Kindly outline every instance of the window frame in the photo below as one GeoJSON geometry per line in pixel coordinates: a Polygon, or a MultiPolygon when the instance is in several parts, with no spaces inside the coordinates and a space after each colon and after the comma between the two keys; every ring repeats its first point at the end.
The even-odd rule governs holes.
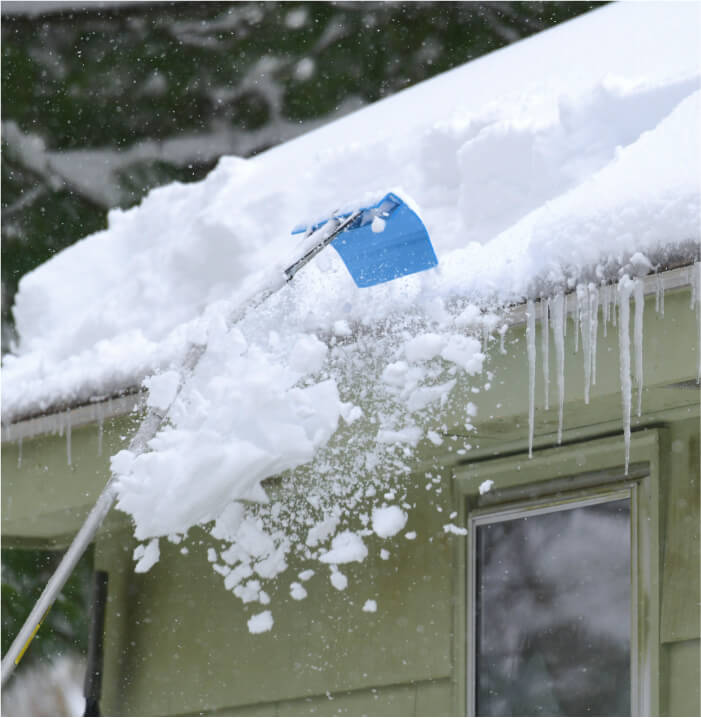
{"type": "Polygon", "coordinates": [[[630,496],[631,520],[631,715],[647,715],[659,713],[659,585],[660,573],[659,486],[661,429],[648,429],[633,434],[630,449],[631,462],[627,476],[623,468],[624,446],[621,436],[580,441],[537,452],[530,460],[525,453],[458,466],[453,471],[454,498],[461,526],[468,528],[465,540],[456,542],[455,573],[457,598],[454,625],[455,706],[457,714],[475,715],[475,527],[495,517],[504,520],[542,509],[553,511],[630,496]],[[479,485],[488,478],[495,482],[492,490],[484,494],[479,493],[479,485]]]}

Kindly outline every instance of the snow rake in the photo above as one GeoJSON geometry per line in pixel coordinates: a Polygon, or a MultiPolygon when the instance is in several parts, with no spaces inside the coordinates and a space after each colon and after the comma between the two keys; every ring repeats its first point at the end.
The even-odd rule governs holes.
{"type": "MultiPolygon", "coordinates": [[[[336,213],[331,217],[309,225],[294,227],[292,234],[304,232],[309,240],[300,257],[281,273],[277,273],[229,316],[227,322],[229,329],[239,322],[247,312],[254,310],[293,279],[297,272],[330,244],[336,249],[357,286],[369,287],[434,267],[438,262],[427,231],[421,219],[397,193],[389,193],[375,204],[344,213],[336,213]]],[[[28,648],[53,604],[117,498],[117,476],[113,473],[1,662],[2,686],[9,679],[28,648]]],[[[127,450],[138,455],[148,450],[148,443],[157,434],[169,412],[150,408],[130,442],[127,450]]],[[[188,376],[192,373],[206,349],[205,344],[192,344],[181,366],[181,376],[176,398],[188,376]]]]}

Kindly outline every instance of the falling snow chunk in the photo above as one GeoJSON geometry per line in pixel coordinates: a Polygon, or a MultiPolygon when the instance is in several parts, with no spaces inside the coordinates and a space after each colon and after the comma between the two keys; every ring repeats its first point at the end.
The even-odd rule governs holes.
{"type": "Polygon", "coordinates": [[[342,573],[335,569],[335,567],[332,567],[332,571],[330,577],[330,581],[333,587],[339,591],[342,591],[346,589],[348,584],[348,580],[346,576],[342,573]]]}
{"type": "Polygon", "coordinates": [[[480,495],[484,495],[492,489],[494,485],[494,481],[489,479],[482,482],[479,487],[479,491],[480,495]]]}
{"type": "Polygon", "coordinates": [[[318,561],[328,564],[342,564],[352,562],[362,562],[366,557],[368,552],[367,548],[360,537],[352,531],[347,530],[338,534],[332,541],[331,550],[321,554],[318,561]]]}
{"type": "Polygon", "coordinates": [[[146,573],[157,563],[160,557],[159,544],[158,539],[154,538],[146,544],[140,544],[134,551],[133,558],[137,562],[134,568],[135,573],[146,573]]]}
{"type": "Polygon", "coordinates": [[[439,446],[443,444],[443,439],[436,431],[429,430],[426,435],[430,442],[436,446],[439,446]]]}
{"type": "Polygon", "coordinates": [[[457,526],[451,523],[443,525],[443,530],[447,533],[451,533],[456,535],[463,536],[467,535],[468,532],[466,528],[457,526]]]}
{"type": "Polygon", "coordinates": [[[397,534],[403,529],[407,522],[408,516],[399,506],[387,506],[374,509],[372,513],[372,529],[375,534],[381,538],[388,538],[397,534]]]}
{"type": "Polygon", "coordinates": [[[269,631],[272,629],[274,621],[270,610],[266,610],[251,617],[247,623],[248,629],[251,634],[257,634],[269,631]]]}
{"type": "Polygon", "coordinates": [[[417,535],[416,531],[410,531],[405,534],[405,538],[408,540],[415,540],[417,536],[417,535]]]}
{"type": "Polygon", "coordinates": [[[362,611],[369,613],[375,613],[377,610],[377,602],[372,599],[367,599],[362,607],[362,611]]]}
{"type": "Polygon", "coordinates": [[[290,585],[290,593],[291,597],[295,600],[300,601],[306,598],[308,594],[305,588],[300,584],[302,583],[294,582],[290,585]]]}

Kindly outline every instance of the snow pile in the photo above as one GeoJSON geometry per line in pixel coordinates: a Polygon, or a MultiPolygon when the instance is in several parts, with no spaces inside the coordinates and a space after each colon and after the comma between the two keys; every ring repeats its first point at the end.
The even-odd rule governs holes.
{"type": "MultiPolygon", "coordinates": [[[[337,567],[367,557],[367,535],[384,541],[416,538],[406,527],[410,508],[403,490],[413,451],[423,441],[441,445],[445,408],[462,412],[466,433],[473,429],[477,406],[452,407],[454,385],[484,386],[484,347],[503,333],[502,307],[528,299],[528,351],[532,387],[536,365],[534,300],[542,296],[541,317],[553,330],[558,377],[562,377],[564,292],[580,286],[580,317],[597,317],[609,298],[600,285],[624,277],[620,291],[636,297],[636,278],[658,263],[697,257],[701,217],[699,157],[700,96],[694,6],[619,5],[608,7],[489,56],[249,160],[224,158],[206,180],[194,185],[172,185],[152,192],[136,210],[110,212],[108,230],[83,240],[22,279],[14,310],[21,339],[15,355],[4,360],[4,421],[146,384],[150,407],[170,413],[145,454],[121,451],[111,464],[119,479],[119,507],[133,516],[137,537],[147,542],[137,557],[141,571],[158,559],[158,536],[176,541],[194,525],[204,525],[213,537],[208,557],[228,588],[244,602],[269,603],[263,584],[285,571],[290,551],[328,571],[332,586],[343,591],[349,580],[337,567]],[[305,241],[289,236],[293,226],[390,190],[410,195],[428,229],[440,262],[438,268],[368,289],[356,288],[336,253],[328,249],[268,301],[230,327],[238,307],[297,258],[305,241]],[[191,376],[178,370],[193,344],[207,347],[191,376]],[[260,483],[272,476],[283,477],[273,492],[260,483]],[[592,37],[605,51],[591,57],[592,37]],[[619,37],[636,36],[634,50],[619,37]]],[[[273,616],[266,610],[248,623],[252,632],[270,631],[273,616]]],[[[297,580],[290,585],[291,598],[302,601],[308,591],[297,580]]],[[[588,367],[595,373],[595,346],[587,342],[588,367]]],[[[629,397],[629,372],[623,379],[624,396],[629,397]]],[[[561,416],[565,390],[558,380],[561,416]]]]}

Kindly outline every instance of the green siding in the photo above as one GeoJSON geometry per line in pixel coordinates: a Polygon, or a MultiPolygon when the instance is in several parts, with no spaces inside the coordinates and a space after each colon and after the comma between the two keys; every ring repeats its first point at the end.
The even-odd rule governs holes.
{"type": "Polygon", "coordinates": [[[664,671],[661,682],[663,687],[662,696],[661,715],[670,716],[701,716],[701,702],[700,687],[701,665],[700,652],[701,642],[697,640],[682,641],[663,645],[663,659],[664,671]]]}
{"type": "MultiPolygon", "coordinates": [[[[213,572],[206,558],[206,548],[211,542],[203,532],[192,531],[186,543],[190,554],[180,555],[182,546],[161,541],[161,560],[146,574],[129,576],[129,602],[118,600],[108,607],[108,638],[115,643],[107,649],[108,671],[116,687],[105,691],[104,710],[109,713],[178,714],[254,704],[263,698],[268,703],[353,691],[353,695],[333,705],[358,705],[360,691],[366,690],[368,702],[384,701],[390,714],[400,705],[386,695],[376,698],[370,689],[451,677],[453,589],[452,542],[441,529],[447,515],[425,500],[424,477],[418,477],[408,501],[418,503],[405,530],[416,530],[419,536],[412,542],[401,535],[382,543],[374,537],[365,538],[370,554],[364,563],[340,566],[350,583],[341,594],[330,585],[328,569],[315,565],[316,574],[306,585],[310,595],[300,603],[289,596],[289,582],[306,564],[292,565],[270,594],[275,625],[269,633],[250,636],[245,621],[264,608],[257,604],[244,605],[224,588],[222,577],[213,572]],[[378,600],[378,613],[363,613],[362,606],[369,597],[378,600]],[[385,562],[378,557],[381,546],[391,551],[392,559],[385,562]]],[[[95,563],[111,573],[126,570],[123,553],[115,547],[125,541],[126,536],[100,539],[95,563]]],[[[446,706],[442,691],[433,688],[422,695],[423,711],[436,694],[446,706]]],[[[404,694],[397,688],[391,696],[404,694]]],[[[306,702],[295,704],[302,711],[306,702]]]]}

